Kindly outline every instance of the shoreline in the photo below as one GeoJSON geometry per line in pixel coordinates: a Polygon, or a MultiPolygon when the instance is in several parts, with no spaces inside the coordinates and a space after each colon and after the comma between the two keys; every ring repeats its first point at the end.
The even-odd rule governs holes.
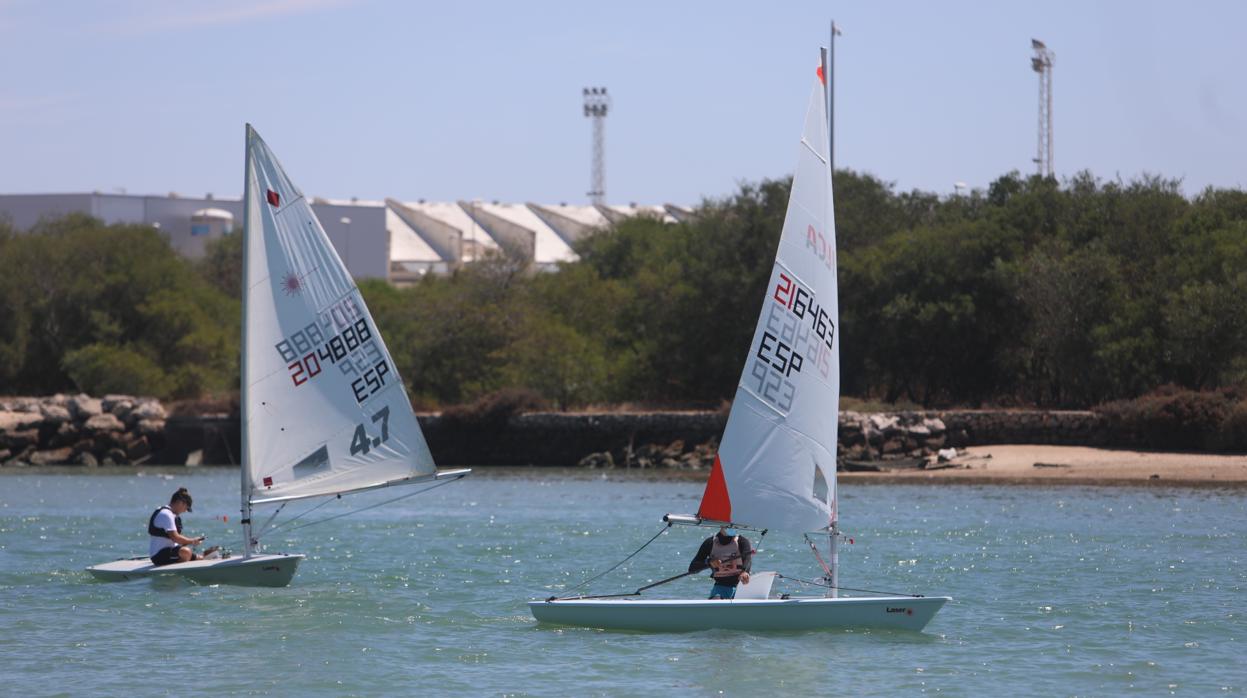
{"type": "MultiPolygon", "coordinates": [[[[841,485],[957,485],[1163,487],[1247,489],[1247,455],[1235,455],[1103,449],[1087,446],[1013,445],[970,446],[955,459],[935,469],[913,469],[878,472],[839,472],[838,479],[841,485]]],[[[487,465],[475,466],[478,474],[507,477],[561,477],[704,482],[710,472],[706,469],[680,468],[588,468],[584,467],[487,465]]],[[[119,475],[185,473],[203,469],[237,468],[229,465],[133,465],[86,468],[79,466],[33,466],[0,468],[0,474],[70,474],[119,475]]]]}
{"type": "Polygon", "coordinates": [[[896,470],[887,472],[863,472],[839,473],[840,482],[927,484],[1092,485],[1113,486],[1247,488],[1247,455],[1238,455],[1108,449],[1079,446],[1026,445],[1003,444],[968,447],[955,458],[937,469],[896,470]]]}

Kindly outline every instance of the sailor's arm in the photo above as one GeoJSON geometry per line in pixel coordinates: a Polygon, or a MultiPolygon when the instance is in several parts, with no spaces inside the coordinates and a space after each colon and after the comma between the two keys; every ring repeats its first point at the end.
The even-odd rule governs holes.
{"type": "Polygon", "coordinates": [[[205,537],[202,536],[195,538],[188,537],[175,530],[169,530],[165,532],[173,542],[182,545],[197,545],[203,541],[205,537]]]}
{"type": "Polygon", "coordinates": [[[688,572],[693,573],[702,571],[710,566],[707,560],[711,551],[712,540],[708,537],[700,547],[688,567],[688,572]]]}
{"type": "Polygon", "coordinates": [[[750,579],[750,575],[752,558],[752,548],[748,539],[742,536],[740,540],[740,547],[742,571],[739,578],[740,582],[747,585],[750,579]]]}

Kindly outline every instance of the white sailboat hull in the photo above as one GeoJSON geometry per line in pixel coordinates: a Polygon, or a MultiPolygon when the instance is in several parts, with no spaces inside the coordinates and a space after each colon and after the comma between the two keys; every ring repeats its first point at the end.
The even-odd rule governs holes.
{"type": "Polygon", "coordinates": [[[86,568],[97,580],[111,582],[168,577],[181,577],[202,585],[221,584],[243,586],[283,587],[289,585],[300,563],[306,557],[301,554],[262,554],[249,557],[235,557],[220,559],[201,560],[160,566],[153,565],[149,558],[123,559],[86,568]]]}
{"type": "Polygon", "coordinates": [[[921,631],[950,598],[946,597],[901,597],[720,600],[641,600],[597,599],[535,601],[528,603],[532,614],[541,623],[619,630],[682,632],[712,629],[725,629],[749,631],[800,631],[853,628],[870,628],[921,631]]]}

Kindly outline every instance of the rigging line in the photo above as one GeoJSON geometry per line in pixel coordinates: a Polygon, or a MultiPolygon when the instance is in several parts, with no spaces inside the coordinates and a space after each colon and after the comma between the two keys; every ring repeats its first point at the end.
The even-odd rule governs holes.
{"type": "Polygon", "coordinates": [[[817,560],[824,571],[827,578],[830,579],[832,576],[832,572],[830,568],[824,560],[817,546],[807,534],[803,534],[803,536],[813,552],[817,560]]]}
{"type": "MultiPolygon", "coordinates": [[[[552,596],[546,599],[546,602],[560,600],[573,600],[638,596],[644,591],[688,576],[700,573],[702,569],[683,573],[640,587],[635,592],[600,595],[585,595],[566,597],[560,597],[552,596]]],[[[580,587],[612,571],[634,556],[664,533],[672,524],[668,523],[666,528],[662,529],[657,534],[626,558],[610,569],[598,575],[575,586],[569,588],[569,591],[580,587]]],[[[764,529],[760,531],[759,544],[768,531],[764,529]]],[[[761,552],[761,548],[753,550],[751,554],[761,552]]]]}
{"type": "Polygon", "coordinates": [[[421,494],[453,482],[457,482],[460,478],[440,481],[426,488],[412,492],[384,501],[321,519],[301,524],[290,529],[286,532],[290,532],[310,526],[330,521],[350,515],[373,509],[393,503],[401,500],[421,494]]]}
{"type": "Polygon", "coordinates": [[[257,540],[266,530],[280,512],[284,509],[285,503],[277,508],[259,528],[259,532],[252,535],[252,540],[257,540]]]}
{"type": "Polygon", "coordinates": [[[632,558],[653,542],[670,528],[672,524],[668,522],[663,528],[650,539],[633,552],[610,568],[595,576],[585,580],[576,585],[568,588],[569,591],[582,587],[589,583],[598,579],[613,571],[632,558]]]}
{"type": "Polygon", "coordinates": [[[702,570],[697,570],[697,572],[687,572],[655,582],[650,583],[630,593],[600,593],[600,595],[590,596],[552,596],[545,601],[578,601],[584,598],[614,598],[622,596],[641,596],[641,592],[654,587],[665,585],[665,583],[681,580],[689,575],[695,575],[702,570]]]}
{"type": "Polygon", "coordinates": [[[566,597],[557,597],[553,596],[546,598],[546,602],[594,599],[617,598],[624,597],[639,596],[640,592],[630,592],[626,593],[622,593],[598,595],[586,595],[566,597]]]}
{"type": "MultiPolygon", "coordinates": [[[[289,525],[303,517],[332,502],[341,496],[327,498],[318,504],[303,511],[290,519],[269,528],[268,525],[276,515],[276,513],[267,521],[260,534],[256,536],[257,540],[260,536],[275,532],[289,525]]],[[[285,506],[288,502],[283,502],[279,508],[278,512],[285,506]]]]}
{"type": "Polygon", "coordinates": [[[831,589],[836,589],[866,593],[895,596],[902,596],[914,598],[925,598],[924,595],[898,592],[892,592],[873,590],[861,589],[839,586],[833,586],[829,584],[793,577],[776,572],[776,577],[786,579],[804,584],[831,589]]]}

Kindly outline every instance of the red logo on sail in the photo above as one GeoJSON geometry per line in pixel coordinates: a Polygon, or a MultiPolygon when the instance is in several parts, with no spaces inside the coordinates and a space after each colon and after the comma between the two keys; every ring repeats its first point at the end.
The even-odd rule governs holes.
{"type": "Polygon", "coordinates": [[[263,485],[266,487],[270,487],[273,485],[273,481],[272,477],[263,477],[263,485]]]}
{"type": "Polygon", "coordinates": [[[275,207],[278,207],[280,203],[280,198],[277,192],[270,189],[267,192],[267,200],[269,204],[275,207]]]}
{"type": "Polygon", "coordinates": [[[282,279],[281,286],[286,295],[292,295],[301,291],[302,287],[301,282],[301,278],[292,272],[290,272],[282,279]]]}

